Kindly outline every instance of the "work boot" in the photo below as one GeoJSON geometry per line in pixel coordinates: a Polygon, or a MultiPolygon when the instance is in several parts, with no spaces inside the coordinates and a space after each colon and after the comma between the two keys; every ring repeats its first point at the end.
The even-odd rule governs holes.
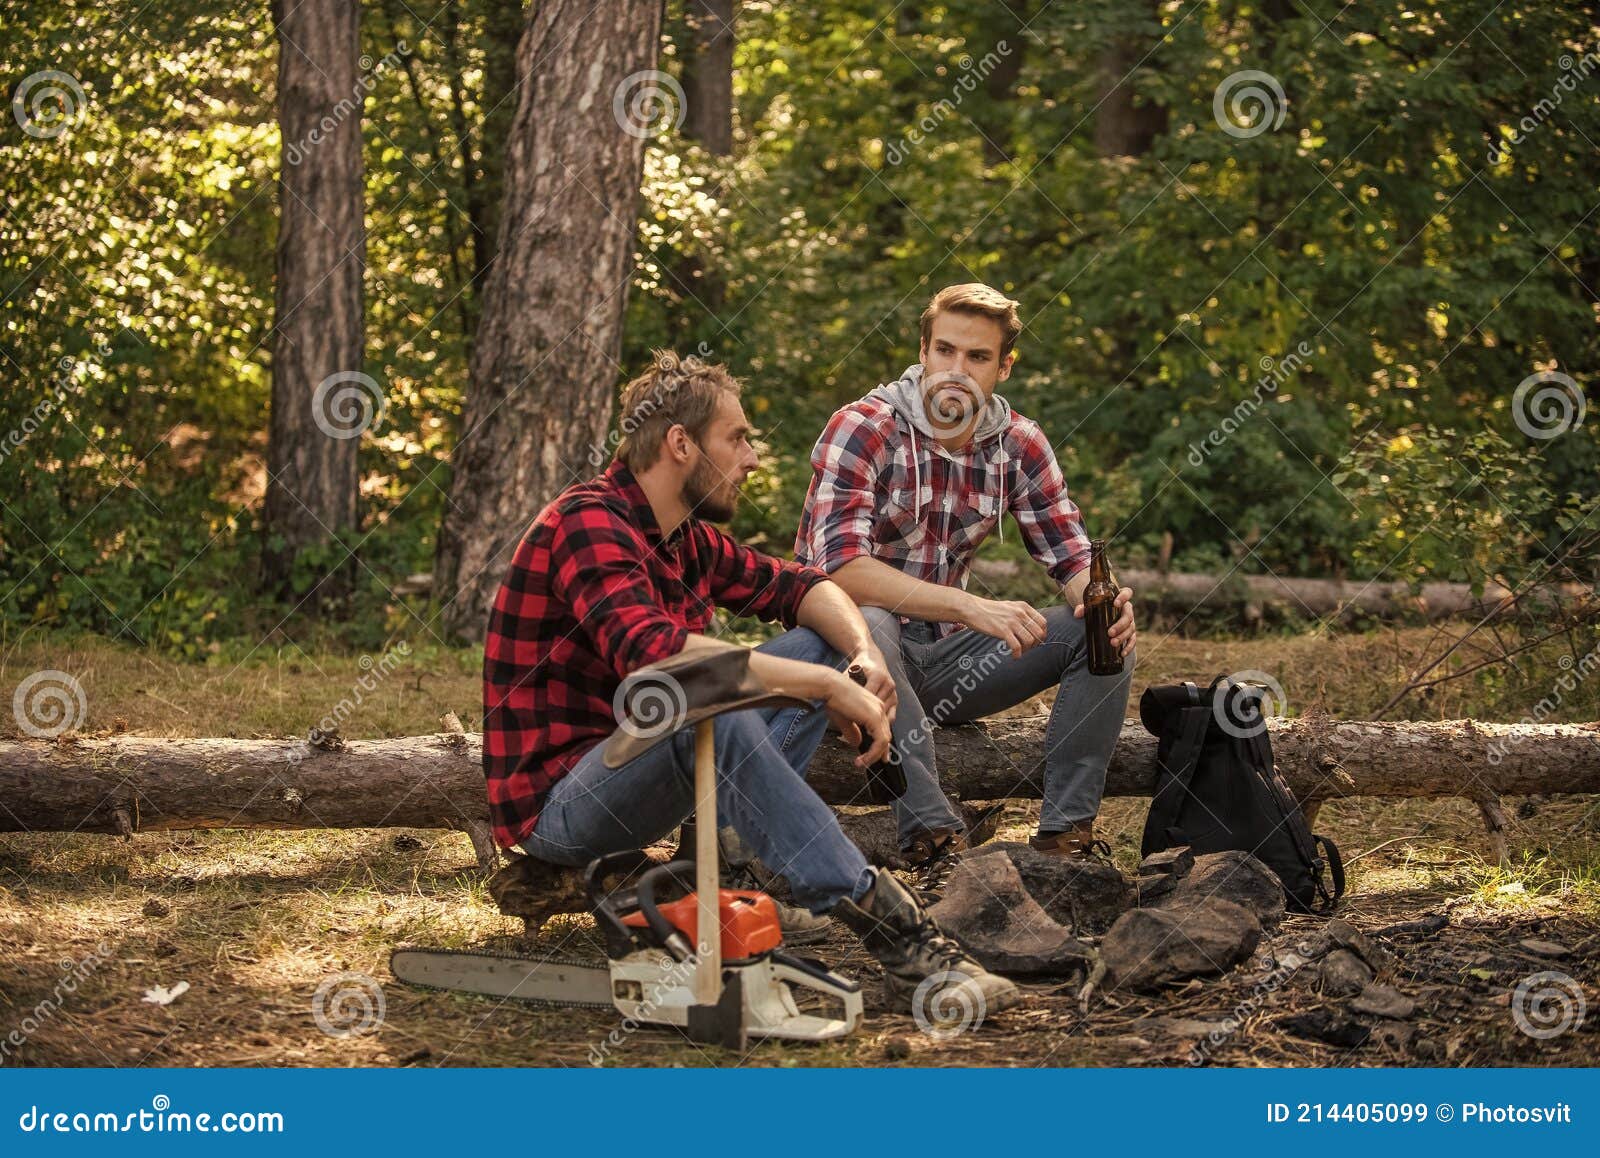
{"type": "Polygon", "coordinates": [[[939,928],[913,894],[886,870],[876,869],[873,886],[859,902],[844,898],[830,911],[853,930],[884,969],[892,1005],[917,1017],[920,1026],[948,1033],[978,1026],[988,1014],[1012,1007],[1022,999],[1013,982],[987,971],[939,928]],[[961,1024],[953,1031],[948,1026],[954,1016],[961,1024]]]}
{"type": "Polygon", "coordinates": [[[932,904],[941,898],[944,887],[954,866],[956,854],[971,847],[967,834],[951,826],[943,826],[916,832],[901,850],[901,856],[914,878],[916,888],[925,904],[932,904]]]}
{"type": "Polygon", "coordinates": [[[1072,828],[1062,832],[1042,833],[1029,838],[1029,845],[1033,848],[1052,856],[1064,859],[1093,860],[1108,864],[1112,864],[1112,850],[1107,842],[1096,837],[1094,831],[1094,818],[1072,823],[1072,828]]]}
{"type": "Polygon", "coordinates": [[[900,850],[902,860],[915,877],[915,886],[925,904],[934,904],[940,899],[956,860],[956,854],[987,842],[995,836],[1004,805],[996,805],[975,816],[971,826],[964,833],[952,826],[941,826],[916,832],[900,850]]]}

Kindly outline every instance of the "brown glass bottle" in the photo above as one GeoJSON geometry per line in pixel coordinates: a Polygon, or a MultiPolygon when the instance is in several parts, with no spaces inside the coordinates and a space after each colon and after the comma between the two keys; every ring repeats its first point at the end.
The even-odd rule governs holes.
{"type": "Polygon", "coordinates": [[[1117,589],[1112,581],[1102,539],[1091,540],[1090,581],[1083,594],[1088,656],[1088,668],[1091,674],[1099,676],[1118,675],[1124,670],[1124,659],[1110,639],[1109,630],[1117,615],[1114,605],[1117,589]]]}

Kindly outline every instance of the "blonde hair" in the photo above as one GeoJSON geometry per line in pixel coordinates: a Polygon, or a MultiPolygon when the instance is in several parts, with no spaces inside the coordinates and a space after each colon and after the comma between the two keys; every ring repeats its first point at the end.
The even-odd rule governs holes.
{"type": "Polygon", "coordinates": [[[938,316],[946,311],[965,313],[989,318],[1001,326],[1003,337],[999,356],[1003,359],[1011,352],[1023,327],[1017,312],[1019,303],[984,283],[967,283],[944,288],[935,295],[921,316],[921,340],[924,347],[931,339],[933,323],[938,316]]]}
{"type": "Polygon", "coordinates": [[[620,438],[614,456],[635,473],[648,469],[657,461],[666,432],[674,425],[681,424],[696,441],[705,433],[715,415],[718,398],[722,393],[741,394],[741,385],[722,364],[709,363],[694,355],[680,356],[672,350],[652,350],[652,365],[624,387],[620,408],[620,438]]]}

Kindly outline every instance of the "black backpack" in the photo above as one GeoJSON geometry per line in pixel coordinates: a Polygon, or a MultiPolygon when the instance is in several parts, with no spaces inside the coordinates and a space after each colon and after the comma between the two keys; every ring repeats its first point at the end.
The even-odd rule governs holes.
{"type": "Polygon", "coordinates": [[[1145,729],[1158,738],[1157,784],[1143,834],[1141,857],[1175,846],[1188,845],[1196,855],[1233,849],[1249,852],[1273,870],[1283,884],[1288,908],[1304,913],[1330,913],[1345,890],[1343,865],[1336,845],[1326,837],[1312,836],[1300,807],[1274,764],[1261,704],[1262,689],[1238,683],[1223,674],[1203,694],[1193,682],[1149,687],[1140,700],[1140,717],[1145,729]],[[1331,895],[1324,879],[1324,869],[1332,875],[1331,895]]]}

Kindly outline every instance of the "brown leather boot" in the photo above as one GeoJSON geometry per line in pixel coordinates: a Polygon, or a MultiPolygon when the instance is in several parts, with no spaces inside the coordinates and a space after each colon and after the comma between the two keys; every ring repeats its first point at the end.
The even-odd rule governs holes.
{"type": "Polygon", "coordinates": [[[1066,831],[1043,836],[1037,835],[1029,838],[1029,846],[1049,855],[1069,859],[1097,860],[1110,865],[1112,858],[1112,850],[1107,842],[1096,837],[1094,831],[1094,818],[1082,821],[1074,822],[1071,828],[1066,831]]]}

